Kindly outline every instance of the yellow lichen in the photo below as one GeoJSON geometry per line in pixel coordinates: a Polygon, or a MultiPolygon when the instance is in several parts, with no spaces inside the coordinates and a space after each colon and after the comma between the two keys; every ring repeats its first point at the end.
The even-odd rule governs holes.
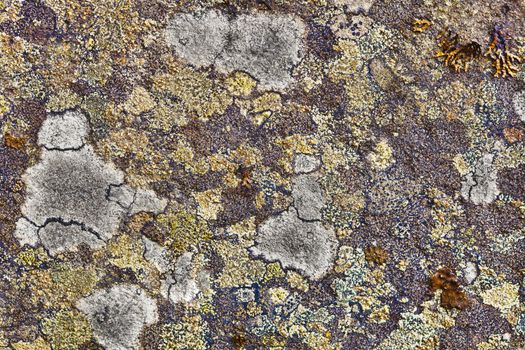
{"type": "Polygon", "coordinates": [[[171,248],[175,253],[179,254],[188,251],[191,246],[198,246],[199,243],[211,239],[212,234],[207,225],[207,223],[196,215],[181,209],[174,211],[170,211],[165,214],[161,214],[157,219],[158,223],[167,231],[167,235],[165,245],[171,248]]]}
{"type": "Polygon", "coordinates": [[[373,168],[379,170],[383,170],[385,169],[394,162],[393,157],[393,153],[392,149],[388,144],[386,140],[382,140],[377,143],[373,152],[368,155],[368,158],[373,168]]]}
{"type": "Polygon", "coordinates": [[[127,101],[126,101],[124,105],[124,109],[129,113],[136,115],[146,112],[151,111],[156,105],[155,101],[150,94],[145,88],[141,86],[136,86],[133,90],[127,101]]]}
{"type": "Polygon", "coordinates": [[[245,97],[251,94],[257,83],[250,75],[244,72],[235,72],[229,76],[226,80],[226,86],[229,92],[234,96],[240,96],[245,97]]]}
{"type": "Polygon", "coordinates": [[[180,99],[184,112],[191,118],[199,118],[203,120],[207,120],[215,114],[222,114],[232,102],[231,96],[224,88],[219,86],[204,73],[194,71],[188,67],[184,67],[175,62],[170,62],[172,74],[159,74],[152,77],[154,89],[160,92],[167,92],[180,99]]]}
{"type": "Polygon", "coordinates": [[[217,220],[217,214],[222,210],[221,197],[221,191],[217,189],[210,190],[196,193],[195,192],[194,197],[197,202],[198,206],[197,212],[199,216],[200,216],[206,220],[217,220]]]}
{"type": "Polygon", "coordinates": [[[55,314],[52,318],[47,318],[42,321],[42,332],[47,335],[53,348],[59,350],[75,350],[80,348],[86,342],[91,339],[92,331],[89,323],[85,316],[76,310],[68,309],[62,309],[55,314]]]}
{"type": "Polygon", "coordinates": [[[50,97],[46,105],[48,111],[54,112],[58,112],[77,107],[81,102],[81,98],[77,94],[70,90],[64,89],[66,90],[60,90],[54,94],[50,96],[50,97]]]}
{"type": "Polygon", "coordinates": [[[22,341],[11,344],[14,350],[51,350],[50,346],[44,339],[39,337],[32,342],[26,342],[22,341]]]}
{"type": "Polygon", "coordinates": [[[0,95],[0,117],[7,113],[10,109],[10,104],[8,100],[2,95],[0,95]]]}
{"type": "Polygon", "coordinates": [[[265,266],[261,261],[252,259],[249,255],[245,247],[227,241],[213,242],[214,250],[222,257],[225,265],[218,278],[217,281],[221,288],[236,287],[243,285],[250,284],[261,279],[265,272],[265,266]]]}
{"type": "Polygon", "coordinates": [[[66,264],[56,266],[47,270],[36,270],[31,272],[27,277],[30,284],[38,287],[33,290],[33,299],[43,301],[46,306],[66,305],[72,305],[78,298],[88,295],[94,288],[98,280],[97,274],[95,268],[85,268],[81,266],[77,266],[66,264]]]}
{"type": "Polygon", "coordinates": [[[265,280],[270,280],[276,278],[280,278],[285,276],[285,272],[283,270],[281,266],[278,262],[273,262],[269,264],[268,264],[266,269],[265,280]]]}
{"type": "Polygon", "coordinates": [[[283,304],[288,296],[289,295],[289,291],[284,288],[280,287],[275,287],[277,288],[270,288],[269,290],[270,300],[275,304],[283,304]]]}
{"type": "Polygon", "coordinates": [[[481,293],[481,296],[484,303],[492,306],[500,310],[504,314],[508,313],[513,308],[519,306],[519,285],[505,282],[500,285],[496,286],[481,293]]]}
{"type": "Polygon", "coordinates": [[[121,235],[114,240],[108,243],[107,248],[110,254],[109,261],[112,264],[120,268],[129,268],[135,272],[144,268],[147,264],[143,256],[144,247],[141,241],[133,238],[128,235],[121,235]]]}
{"type": "Polygon", "coordinates": [[[199,315],[191,316],[188,315],[183,317],[181,321],[174,323],[163,325],[161,332],[162,343],[160,349],[167,350],[184,350],[188,349],[197,350],[205,350],[207,347],[207,343],[205,337],[205,333],[207,329],[207,325],[206,324],[199,315]]]}

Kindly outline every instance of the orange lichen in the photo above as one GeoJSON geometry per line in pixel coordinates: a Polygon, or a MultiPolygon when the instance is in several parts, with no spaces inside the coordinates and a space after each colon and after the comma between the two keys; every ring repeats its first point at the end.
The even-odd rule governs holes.
{"type": "Polygon", "coordinates": [[[499,77],[500,76],[504,78],[508,76],[514,77],[518,71],[516,64],[521,63],[525,60],[525,57],[514,52],[514,51],[510,45],[510,38],[502,31],[500,26],[496,26],[493,35],[491,43],[488,48],[486,55],[492,59],[495,70],[494,76],[499,77]]]}
{"type": "Polygon", "coordinates": [[[388,253],[383,248],[376,246],[370,246],[365,249],[365,259],[369,262],[379,264],[379,265],[383,265],[386,261],[388,257],[388,253]]]}
{"type": "Polygon", "coordinates": [[[429,29],[432,24],[429,20],[422,18],[424,19],[415,19],[412,24],[412,30],[419,33],[423,32],[429,29]]]}
{"type": "Polygon", "coordinates": [[[430,279],[430,286],[432,293],[438,290],[442,290],[440,303],[442,307],[452,309],[450,308],[464,309],[469,306],[470,302],[467,296],[462,289],[454,272],[449,268],[440,268],[430,279]]]}
{"type": "Polygon", "coordinates": [[[523,139],[523,133],[520,129],[514,128],[505,128],[503,131],[504,136],[507,141],[507,142],[511,143],[511,144],[519,141],[523,139]]]}
{"type": "Polygon", "coordinates": [[[458,35],[447,29],[441,32],[438,36],[440,50],[434,56],[438,58],[444,57],[444,64],[453,68],[455,72],[465,71],[466,72],[474,59],[481,56],[481,46],[475,42],[471,42],[467,44],[461,44],[458,35]]]}
{"type": "Polygon", "coordinates": [[[4,143],[7,147],[18,150],[22,149],[25,145],[27,140],[22,137],[18,137],[8,132],[7,131],[4,135],[4,143]]]}
{"type": "Polygon", "coordinates": [[[237,174],[241,181],[240,183],[242,187],[246,188],[247,189],[251,189],[253,181],[252,176],[253,166],[248,167],[241,165],[237,170],[237,174]]]}

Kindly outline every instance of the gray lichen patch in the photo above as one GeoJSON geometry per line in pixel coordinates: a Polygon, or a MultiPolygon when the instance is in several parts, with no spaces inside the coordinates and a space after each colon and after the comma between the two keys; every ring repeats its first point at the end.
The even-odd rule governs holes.
{"type": "Polygon", "coordinates": [[[68,111],[63,114],[49,116],[44,122],[38,134],[38,144],[48,149],[58,150],[77,149],[81,147],[85,144],[86,138],[89,132],[89,125],[85,116],[81,113],[77,111],[68,111]]]}
{"type": "Polygon", "coordinates": [[[294,163],[294,170],[296,174],[308,173],[312,172],[316,170],[320,167],[320,159],[314,155],[304,154],[299,153],[295,156],[294,163]]]}
{"type": "Polygon", "coordinates": [[[271,261],[279,261],[284,268],[293,268],[299,270],[307,276],[316,279],[320,278],[331,268],[336,253],[337,245],[337,240],[333,230],[324,228],[319,221],[309,222],[301,220],[297,215],[295,209],[291,208],[289,210],[269,219],[259,226],[255,244],[250,250],[255,256],[261,256],[265,259],[271,261]]]}
{"type": "Polygon", "coordinates": [[[494,154],[487,153],[480,158],[476,164],[474,171],[466,175],[462,185],[461,193],[463,197],[476,205],[485,204],[490,204],[496,199],[500,192],[497,181],[497,171],[494,162],[494,154]]]}
{"type": "Polygon", "coordinates": [[[300,218],[304,220],[321,220],[321,210],[324,208],[325,204],[323,193],[316,174],[298,175],[293,183],[292,192],[292,196],[294,200],[294,205],[300,218]]]}
{"type": "Polygon", "coordinates": [[[157,214],[163,212],[167,205],[167,200],[163,198],[159,198],[155,192],[151,190],[137,189],[135,192],[134,199],[130,207],[129,215],[133,215],[140,212],[151,212],[157,214]]]}
{"type": "Polygon", "coordinates": [[[181,302],[190,302],[196,297],[200,290],[196,280],[191,276],[193,254],[189,252],[186,252],[177,259],[174,269],[171,274],[168,275],[161,288],[161,294],[175,304],[181,302]]]}
{"type": "MultiPolygon", "coordinates": [[[[187,252],[180,256],[173,262],[173,257],[170,251],[157,243],[142,236],[144,247],[144,258],[155,266],[162,275],[161,282],[161,295],[170,301],[174,304],[181,302],[187,303],[192,301],[198,294],[201,290],[199,281],[192,275],[192,263],[193,253],[187,252]]],[[[207,276],[202,276],[206,279],[207,276]]]]}
{"type": "Polygon", "coordinates": [[[144,258],[156,267],[158,271],[162,274],[168,272],[170,268],[170,263],[171,257],[168,250],[162,246],[155,242],[149,239],[142,235],[142,240],[144,247],[144,258]]]}
{"type": "Polygon", "coordinates": [[[96,291],[91,295],[79,300],[76,307],[81,311],[85,313],[93,329],[94,336],[97,341],[108,350],[140,349],[139,338],[144,327],[155,323],[158,319],[158,314],[156,302],[139,287],[131,285],[117,285],[105,290],[100,290],[96,291]]]}
{"type": "Polygon", "coordinates": [[[525,90],[515,93],[513,97],[513,104],[514,110],[521,120],[521,121],[525,122],[525,90]]]}
{"type": "Polygon", "coordinates": [[[291,74],[294,66],[298,64],[303,54],[302,42],[305,31],[305,25],[299,18],[286,15],[264,14],[242,15],[232,19],[219,12],[211,10],[200,14],[191,14],[180,13],[172,18],[166,30],[166,40],[174,49],[179,56],[197,67],[213,65],[221,72],[226,73],[239,70],[249,73],[260,82],[259,86],[264,89],[282,90],[292,82],[291,74]]]}
{"type": "Polygon", "coordinates": [[[21,210],[24,216],[39,227],[44,227],[49,218],[58,218],[64,222],[76,222],[98,233],[102,239],[108,239],[114,234],[124,210],[116,203],[106,200],[106,192],[111,184],[118,184],[123,182],[124,178],[123,173],[112,165],[104,163],[102,159],[96,155],[91,146],[87,145],[80,149],[73,151],[53,151],[43,150],[41,161],[26,171],[24,178],[27,188],[27,199],[21,210]]]}
{"type": "Polygon", "coordinates": [[[155,192],[151,190],[139,189],[134,189],[126,185],[121,184],[119,185],[110,185],[109,188],[107,198],[108,200],[116,203],[124,209],[126,210],[127,215],[133,215],[142,212],[151,212],[157,214],[162,212],[167,205],[167,199],[159,198],[155,192]]]}
{"type": "Polygon", "coordinates": [[[361,11],[368,12],[375,1],[371,0],[334,0],[335,5],[341,6],[345,6],[347,9],[347,11],[355,13],[361,11]]]}
{"type": "Polygon", "coordinates": [[[85,244],[94,249],[101,248],[105,242],[99,238],[95,234],[84,229],[80,225],[72,223],[66,224],[58,222],[50,222],[40,229],[38,233],[41,242],[47,249],[50,255],[56,255],[66,251],[76,251],[79,244],[85,244]]]}
{"type": "Polygon", "coordinates": [[[178,55],[192,64],[197,67],[202,67],[212,65],[215,61],[218,55],[223,49],[226,44],[230,26],[228,18],[217,11],[212,10],[194,14],[184,13],[179,13],[172,19],[165,33],[167,42],[174,47],[178,55]]]}
{"type": "Polygon", "coordinates": [[[38,245],[39,241],[38,233],[39,227],[25,218],[22,217],[17,221],[15,230],[14,235],[22,246],[28,244],[26,245],[34,246],[38,245]]]}

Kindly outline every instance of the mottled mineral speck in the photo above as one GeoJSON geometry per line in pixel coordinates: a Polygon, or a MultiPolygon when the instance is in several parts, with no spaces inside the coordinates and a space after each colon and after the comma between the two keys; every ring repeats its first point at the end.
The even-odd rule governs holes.
{"type": "Polygon", "coordinates": [[[86,314],[93,329],[95,339],[108,350],[140,349],[139,338],[143,328],[156,322],[158,318],[158,313],[156,303],[143,289],[133,285],[117,285],[105,290],[98,290],[89,296],[79,300],[77,304],[78,309],[86,314]]]}

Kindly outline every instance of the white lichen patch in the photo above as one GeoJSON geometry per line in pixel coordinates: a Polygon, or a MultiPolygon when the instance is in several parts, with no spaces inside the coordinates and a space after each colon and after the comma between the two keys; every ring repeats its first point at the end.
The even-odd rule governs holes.
{"type": "Polygon", "coordinates": [[[484,205],[492,203],[496,199],[500,192],[497,181],[498,177],[496,168],[494,164],[494,154],[488,153],[482,156],[477,162],[474,170],[466,175],[462,185],[461,193],[463,197],[477,205],[483,204],[484,205]]]}
{"type": "Polygon", "coordinates": [[[307,276],[316,279],[321,278],[331,267],[336,254],[337,244],[337,240],[334,231],[330,229],[326,229],[320,222],[316,221],[311,222],[301,220],[298,216],[295,208],[291,208],[277,216],[269,218],[266,222],[259,226],[257,236],[255,242],[257,244],[249,249],[255,256],[260,256],[269,261],[279,261],[284,268],[293,268],[298,270],[307,276]]]}
{"type": "Polygon", "coordinates": [[[89,130],[89,125],[84,115],[77,111],[68,111],[63,114],[55,115],[51,115],[44,121],[38,134],[38,145],[50,150],[58,150],[77,149],[84,146],[89,130]]]}
{"type": "MultiPolygon", "coordinates": [[[[161,274],[161,295],[165,298],[169,300],[174,304],[181,302],[186,303],[191,302],[201,291],[200,282],[193,274],[193,253],[189,252],[184,253],[175,260],[172,253],[164,247],[155,242],[150,240],[146,237],[142,237],[144,248],[143,257],[155,266],[161,274]]],[[[206,280],[209,276],[204,271],[199,276],[206,280]]]]}
{"type": "Polygon", "coordinates": [[[179,13],[172,18],[165,33],[167,43],[173,47],[177,55],[197,67],[201,67],[213,65],[221,72],[226,74],[236,71],[245,71],[258,80],[260,88],[281,90],[287,87],[292,81],[291,71],[298,64],[303,54],[302,40],[305,33],[305,26],[301,19],[289,15],[261,14],[240,15],[232,19],[217,11],[211,10],[197,14],[179,13]]]}
{"type": "Polygon", "coordinates": [[[158,319],[158,314],[156,302],[143,290],[137,286],[129,285],[119,285],[103,290],[98,290],[89,296],[79,300],[76,308],[85,313],[93,329],[94,336],[98,343],[103,346],[108,350],[139,349],[139,338],[144,327],[155,323],[158,319]]]}
{"type": "Polygon", "coordinates": [[[349,12],[353,12],[354,13],[362,11],[364,12],[368,12],[373,4],[375,2],[372,0],[334,0],[334,4],[338,6],[345,6],[349,12]]]}
{"type": "Polygon", "coordinates": [[[521,120],[521,121],[525,122],[525,90],[515,93],[513,99],[513,104],[514,110],[521,120]]]}
{"type": "Polygon", "coordinates": [[[91,145],[85,143],[89,130],[87,119],[80,112],[66,112],[63,116],[51,115],[44,122],[39,134],[39,144],[43,146],[40,162],[27,169],[23,177],[27,190],[26,201],[22,207],[22,216],[19,220],[14,234],[21,244],[36,246],[39,242],[53,255],[68,251],[75,251],[78,244],[85,244],[94,249],[99,248],[116,233],[121,219],[126,215],[132,215],[141,211],[148,211],[156,213],[163,211],[167,204],[167,200],[158,198],[153,191],[140,189],[136,190],[124,185],[124,174],[111,163],[105,163],[95,152],[91,145]]]}

